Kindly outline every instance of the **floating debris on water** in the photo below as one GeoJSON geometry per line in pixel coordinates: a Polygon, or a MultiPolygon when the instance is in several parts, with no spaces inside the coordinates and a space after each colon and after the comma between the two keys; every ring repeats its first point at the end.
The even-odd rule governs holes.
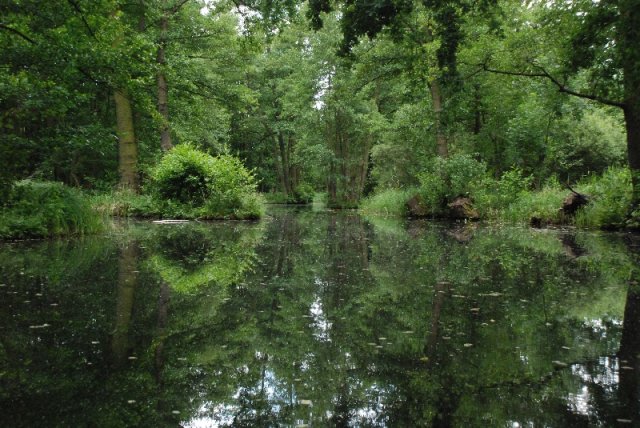
{"type": "Polygon", "coordinates": [[[474,346],[473,345],[472,343],[465,343],[463,346],[467,348],[470,347],[474,346]]]}
{"type": "Polygon", "coordinates": [[[128,404],[132,404],[136,402],[136,400],[128,400],[127,402],[128,404]]]}
{"type": "Polygon", "coordinates": [[[41,325],[34,325],[28,327],[31,329],[38,329],[50,327],[50,324],[46,323],[45,323],[41,325]]]}

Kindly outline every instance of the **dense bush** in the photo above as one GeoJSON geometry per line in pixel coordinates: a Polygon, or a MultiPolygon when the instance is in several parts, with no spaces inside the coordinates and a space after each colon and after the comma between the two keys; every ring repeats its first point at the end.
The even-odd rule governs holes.
{"type": "Polygon", "coordinates": [[[407,215],[406,203],[410,198],[418,193],[429,200],[429,204],[437,203],[457,195],[471,196],[482,218],[486,220],[543,225],[558,224],[574,224],[581,227],[606,228],[640,228],[640,212],[630,213],[632,190],[629,168],[610,168],[601,175],[594,174],[582,180],[575,185],[576,190],[589,196],[589,204],[579,210],[575,217],[565,216],[562,210],[563,201],[571,192],[553,176],[538,190],[531,190],[532,176],[525,175],[518,167],[505,172],[499,180],[482,174],[482,167],[472,160],[457,159],[452,162],[445,160],[437,161],[437,168],[432,168],[421,176],[422,188],[408,190],[390,189],[384,190],[366,199],[362,205],[362,211],[367,214],[389,215],[398,217],[407,215]]]}
{"type": "Polygon", "coordinates": [[[502,174],[499,180],[486,176],[480,185],[474,193],[474,198],[477,207],[480,211],[483,218],[492,218],[497,217],[511,204],[517,201],[529,191],[534,177],[524,174],[521,168],[512,168],[502,174]]]}
{"type": "Polygon", "coordinates": [[[507,221],[513,223],[523,223],[539,225],[561,224],[566,222],[571,219],[565,218],[561,209],[563,201],[570,191],[562,187],[554,176],[540,190],[530,191],[532,190],[525,191],[513,196],[512,201],[501,206],[490,218],[507,221]]]}
{"type": "Polygon", "coordinates": [[[315,194],[313,187],[306,183],[302,183],[297,186],[292,194],[287,195],[282,192],[271,192],[264,195],[269,203],[278,204],[307,204],[312,202],[315,194]]]}
{"type": "Polygon", "coordinates": [[[582,227],[609,228],[617,228],[624,227],[628,219],[632,196],[631,176],[629,168],[610,168],[601,176],[594,175],[585,179],[579,183],[579,192],[587,194],[590,198],[590,203],[576,214],[576,224],[582,227]]]}
{"type": "Polygon", "coordinates": [[[485,164],[474,159],[470,155],[459,154],[446,158],[436,157],[431,162],[426,170],[418,175],[420,183],[420,192],[428,205],[432,210],[436,214],[445,208],[447,203],[459,196],[471,196],[476,188],[483,182],[486,172],[486,168],[485,164]]]}
{"type": "Polygon", "coordinates": [[[77,190],[55,182],[36,182],[25,180],[15,184],[13,191],[6,205],[1,208],[0,227],[0,238],[7,239],[35,238],[75,234],[84,234],[93,233],[101,229],[102,224],[101,220],[91,208],[84,196],[77,190]]]}
{"type": "Polygon", "coordinates": [[[158,165],[151,172],[151,181],[149,187],[150,192],[158,202],[163,216],[209,218],[256,218],[262,215],[262,202],[256,192],[256,182],[252,173],[245,168],[239,159],[229,155],[211,156],[187,144],[177,146],[165,155],[158,165]]]}

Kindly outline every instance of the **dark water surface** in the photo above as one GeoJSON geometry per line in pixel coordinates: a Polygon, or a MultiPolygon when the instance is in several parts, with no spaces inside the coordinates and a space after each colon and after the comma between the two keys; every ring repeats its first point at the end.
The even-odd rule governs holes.
{"type": "Polygon", "coordinates": [[[308,209],[274,208],[267,219],[258,223],[191,223],[184,225],[122,224],[109,235],[73,240],[0,244],[0,427],[248,426],[471,427],[555,427],[640,426],[640,330],[639,239],[631,235],[472,225],[449,225],[417,221],[397,222],[308,209]]]}

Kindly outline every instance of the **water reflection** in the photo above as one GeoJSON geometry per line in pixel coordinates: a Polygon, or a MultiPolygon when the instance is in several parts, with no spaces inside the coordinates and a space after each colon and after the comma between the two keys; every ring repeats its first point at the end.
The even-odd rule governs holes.
{"type": "Polygon", "coordinates": [[[629,426],[640,421],[639,399],[640,308],[638,239],[622,235],[364,219],[356,214],[274,209],[267,220],[256,224],[237,223],[169,225],[134,224],[107,238],[8,244],[0,248],[0,426],[396,426],[629,426]]]}

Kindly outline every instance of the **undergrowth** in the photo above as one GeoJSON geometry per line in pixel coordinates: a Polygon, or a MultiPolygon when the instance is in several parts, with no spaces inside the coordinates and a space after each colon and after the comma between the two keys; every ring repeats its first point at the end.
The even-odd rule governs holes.
{"type": "MultiPolygon", "coordinates": [[[[544,225],[558,225],[569,224],[584,228],[616,229],[621,228],[638,228],[640,224],[640,212],[630,213],[632,190],[629,168],[610,168],[601,175],[593,174],[572,185],[575,190],[588,196],[589,203],[577,211],[575,217],[564,215],[562,208],[564,199],[572,193],[569,189],[552,176],[540,189],[531,189],[532,180],[517,169],[506,171],[499,180],[486,176],[478,177],[480,169],[473,165],[474,170],[469,181],[441,180],[436,173],[426,173],[421,177],[422,187],[407,189],[386,189],[364,200],[361,206],[362,213],[368,214],[400,217],[408,215],[407,202],[417,195],[429,204],[427,211],[438,212],[442,205],[440,198],[445,194],[449,200],[455,195],[470,197],[480,215],[481,219],[498,222],[544,225]],[[447,182],[451,182],[457,185],[448,187],[447,182]],[[452,189],[457,186],[461,189],[452,189]]],[[[453,169],[445,168],[448,172],[453,169]]]]}
{"type": "Polygon", "coordinates": [[[88,200],[80,191],[56,182],[40,182],[25,180],[16,183],[4,206],[0,210],[0,239],[15,239],[38,238],[68,235],[79,235],[95,233],[101,230],[103,226],[102,219],[92,209],[88,200]]]}
{"type": "Polygon", "coordinates": [[[264,198],[256,192],[256,179],[251,172],[244,167],[239,159],[229,155],[223,155],[215,157],[200,151],[187,144],[177,146],[166,154],[157,166],[151,170],[151,179],[144,187],[141,195],[127,190],[117,190],[113,192],[94,196],[93,203],[97,210],[108,215],[128,217],[190,219],[256,219],[264,215],[264,198]]]}

